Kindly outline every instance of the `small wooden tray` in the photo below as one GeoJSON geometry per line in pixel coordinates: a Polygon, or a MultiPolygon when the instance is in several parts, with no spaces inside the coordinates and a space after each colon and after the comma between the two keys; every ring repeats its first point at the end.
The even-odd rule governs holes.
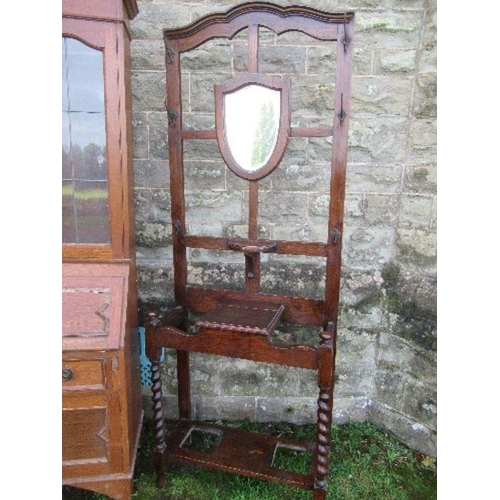
{"type": "Polygon", "coordinates": [[[252,333],[264,335],[268,335],[272,332],[279,321],[284,310],[284,305],[268,305],[252,303],[229,303],[223,302],[205,314],[202,319],[196,322],[196,327],[203,329],[205,328],[223,330],[227,330],[245,333],[252,333]]]}

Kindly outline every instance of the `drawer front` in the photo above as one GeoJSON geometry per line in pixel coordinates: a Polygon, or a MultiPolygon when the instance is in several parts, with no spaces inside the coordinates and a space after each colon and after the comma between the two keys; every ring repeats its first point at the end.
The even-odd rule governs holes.
{"type": "Polygon", "coordinates": [[[64,361],[63,359],[62,368],[62,385],[63,389],[99,388],[105,388],[106,384],[104,365],[104,360],[74,360],[64,361]]]}
{"type": "Polygon", "coordinates": [[[122,455],[119,422],[119,405],[116,397],[99,394],[76,394],[63,397],[62,426],[62,454],[63,478],[80,477],[89,475],[104,474],[120,472],[122,468],[122,455]]]}

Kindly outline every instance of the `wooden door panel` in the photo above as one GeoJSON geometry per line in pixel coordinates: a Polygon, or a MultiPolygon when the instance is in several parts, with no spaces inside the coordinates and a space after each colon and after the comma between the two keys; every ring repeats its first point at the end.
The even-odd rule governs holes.
{"type": "Polygon", "coordinates": [[[62,432],[62,450],[63,478],[71,477],[76,472],[79,477],[87,475],[102,474],[107,474],[120,471],[122,462],[121,433],[119,414],[119,403],[117,397],[101,394],[81,394],[73,396],[63,396],[62,432]]]}

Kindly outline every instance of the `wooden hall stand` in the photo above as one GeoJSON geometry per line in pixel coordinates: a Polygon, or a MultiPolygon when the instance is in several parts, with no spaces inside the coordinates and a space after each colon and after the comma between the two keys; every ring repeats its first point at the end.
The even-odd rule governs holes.
{"type": "Polygon", "coordinates": [[[253,2],[236,6],[224,13],[209,15],[184,28],[163,31],[166,50],[168,131],[173,238],[174,288],[176,306],[162,317],[152,311],[146,330],[146,350],[152,364],[152,385],[155,431],[155,460],[160,488],[166,482],[166,462],[171,460],[204,466],[311,490],[315,500],[326,499],[330,451],[336,342],[347,152],[352,48],[354,13],[328,13],[301,6],[283,7],[267,3],[253,2]],[[318,387],[317,436],[313,444],[275,438],[195,421],[191,417],[189,352],[197,352],[316,370],[318,387]],[[327,242],[307,242],[261,239],[258,232],[259,180],[272,175],[286,151],[289,137],[332,137],[331,174],[327,242]],[[336,46],[336,70],[333,124],[325,127],[290,127],[290,101],[294,88],[294,80],[259,72],[259,30],[261,26],[278,34],[297,31],[336,46]],[[192,139],[217,140],[222,157],[230,171],[249,182],[248,238],[232,238],[201,236],[187,233],[183,144],[192,139]],[[184,129],[182,121],[181,56],[215,38],[231,39],[243,29],[248,29],[248,72],[214,87],[216,129],[206,130],[184,129]],[[260,283],[262,253],[326,258],[326,285],[323,299],[264,293],[260,283]],[[271,132],[265,132],[273,138],[266,154],[254,162],[237,152],[233,138],[234,128],[245,128],[244,122],[238,123],[231,108],[239,97],[256,99],[261,91],[279,112],[271,132]],[[245,256],[245,279],[244,290],[188,286],[187,248],[240,252],[245,256]],[[161,352],[163,347],[176,349],[180,422],[167,442],[165,436],[160,367],[161,352]],[[311,345],[275,346],[269,340],[277,325],[287,323],[310,326],[318,340],[311,345]],[[273,467],[273,459],[279,447],[312,453],[310,473],[302,474],[273,467]],[[196,432],[214,435],[220,443],[207,454],[188,445],[196,432]],[[189,327],[192,314],[198,318],[193,327],[189,327]]]}
{"type": "Polygon", "coordinates": [[[130,22],[138,13],[136,0],[62,0],[63,132],[62,177],[62,484],[101,493],[117,500],[130,500],[133,490],[133,474],[143,415],[141,396],[134,226],[130,73],[130,22]]]}

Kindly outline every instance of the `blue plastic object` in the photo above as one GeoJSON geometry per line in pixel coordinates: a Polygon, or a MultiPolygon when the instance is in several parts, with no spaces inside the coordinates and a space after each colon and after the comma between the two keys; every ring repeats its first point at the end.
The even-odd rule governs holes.
{"type": "MultiPolygon", "coordinates": [[[[145,343],[145,328],[140,326],[138,330],[140,339],[140,352],[141,374],[141,387],[151,387],[152,383],[151,378],[151,362],[146,354],[145,343]]],[[[163,361],[164,357],[164,350],[162,350],[162,354],[159,361],[163,361]]]]}

